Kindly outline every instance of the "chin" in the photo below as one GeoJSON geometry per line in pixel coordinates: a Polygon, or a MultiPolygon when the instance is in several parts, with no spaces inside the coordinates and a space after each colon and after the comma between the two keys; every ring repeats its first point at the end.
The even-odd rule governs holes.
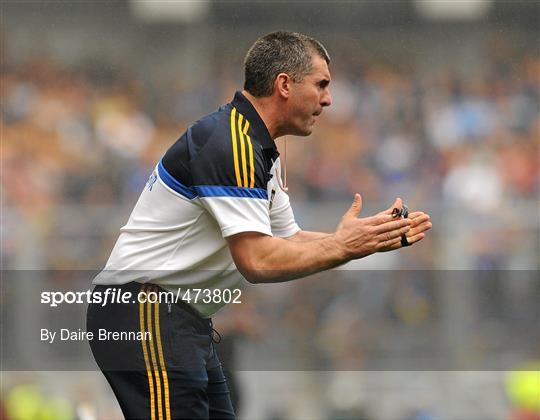
{"type": "Polygon", "coordinates": [[[287,133],[287,134],[295,136],[304,137],[311,135],[313,130],[313,125],[312,125],[307,124],[302,126],[298,125],[292,125],[288,128],[287,133]]]}
{"type": "Polygon", "coordinates": [[[303,137],[311,135],[313,130],[313,129],[312,125],[311,127],[299,128],[295,134],[294,135],[303,137]]]}

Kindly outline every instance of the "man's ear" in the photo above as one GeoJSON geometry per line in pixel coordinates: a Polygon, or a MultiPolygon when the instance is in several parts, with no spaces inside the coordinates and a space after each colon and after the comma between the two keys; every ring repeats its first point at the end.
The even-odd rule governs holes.
{"type": "Polygon", "coordinates": [[[276,78],[274,87],[276,92],[283,98],[287,99],[290,95],[291,86],[292,84],[292,80],[288,74],[284,73],[279,73],[276,78]]]}

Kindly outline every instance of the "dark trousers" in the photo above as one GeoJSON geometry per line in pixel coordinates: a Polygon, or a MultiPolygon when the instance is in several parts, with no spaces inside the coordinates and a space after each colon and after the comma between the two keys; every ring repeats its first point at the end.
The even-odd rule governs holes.
{"type": "MultiPolygon", "coordinates": [[[[137,301],[130,303],[115,303],[104,305],[93,303],[89,305],[87,315],[87,330],[95,335],[90,342],[91,349],[98,365],[112,388],[125,417],[129,419],[235,419],[228,388],[212,339],[213,333],[211,320],[202,318],[184,303],[141,303],[137,301]],[[111,334],[124,332],[124,336],[111,334]],[[103,329],[109,334],[106,338],[103,329]]],[[[94,290],[103,293],[107,287],[114,287],[131,292],[135,300],[138,293],[161,290],[156,285],[133,283],[120,286],[96,286],[94,290]]]]}

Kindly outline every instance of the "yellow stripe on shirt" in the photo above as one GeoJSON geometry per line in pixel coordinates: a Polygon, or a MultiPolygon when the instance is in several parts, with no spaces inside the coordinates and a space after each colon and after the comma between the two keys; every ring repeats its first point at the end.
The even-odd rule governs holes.
{"type": "Polygon", "coordinates": [[[237,148],[236,125],[236,108],[232,108],[230,121],[231,129],[231,133],[233,153],[234,166],[237,185],[238,187],[242,186],[241,176],[240,172],[238,155],[237,148]]]}
{"type": "Polygon", "coordinates": [[[242,114],[239,114],[238,123],[238,130],[240,139],[241,151],[242,162],[243,178],[243,185],[244,187],[248,187],[248,176],[246,156],[246,148],[245,143],[244,134],[242,130],[243,116],[242,114]]]}
{"type": "Polygon", "coordinates": [[[249,155],[250,178],[249,188],[253,188],[255,184],[255,178],[254,174],[255,170],[253,154],[253,149],[251,139],[249,135],[247,134],[249,127],[249,121],[246,120],[246,123],[244,127],[243,132],[246,137],[248,143],[249,155]]]}

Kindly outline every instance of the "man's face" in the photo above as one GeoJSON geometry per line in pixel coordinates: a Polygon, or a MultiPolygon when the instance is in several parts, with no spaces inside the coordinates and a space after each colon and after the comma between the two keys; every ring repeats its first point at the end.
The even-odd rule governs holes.
{"type": "Polygon", "coordinates": [[[308,74],[304,76],[302,81],[297,83],[292,82],[291,93],[288,103],[288,125],[288,132],[293,135],[304,136],[310,135],[318,115],[320,115],[324,107],[331,105],[332,100],[329,89],[330,77],[330,73],[326,61],[316,54],[312,58],[312,71],[308,74]]]}

